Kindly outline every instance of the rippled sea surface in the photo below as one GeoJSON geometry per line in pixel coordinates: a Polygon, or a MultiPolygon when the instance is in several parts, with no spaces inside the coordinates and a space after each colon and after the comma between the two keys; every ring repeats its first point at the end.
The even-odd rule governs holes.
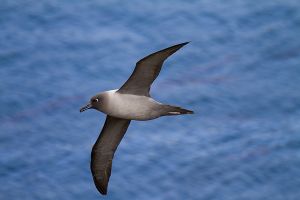
{"type": "Polygon", "coordinates": [[[118,88],[128,78],[134,67],[136,61],[150,53],[181,42],[192,41],[168,60],[152,88],[152,96],[163,103],[178,105],[195,111],[195,115],[172,117],[164,117],[148,122],[132,122],[115,155],[107,199],[226,200],[300,200],[300,0],[251,0],[149,1],[117,1],[23,0],[2,0],[0,4],[0,196],[0,200],[57,200],[102,199],[93,184],[89,168],[91,148],[101,129],[105,118],[104,114],[94,111],[79,113],[79,108],[88,101],[91,96],[100,91],[118,88]]]}

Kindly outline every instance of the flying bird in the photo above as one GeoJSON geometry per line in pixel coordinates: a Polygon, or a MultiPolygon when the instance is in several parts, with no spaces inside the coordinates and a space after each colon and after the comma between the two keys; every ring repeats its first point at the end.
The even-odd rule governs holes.
{"type": "Polygon", "coordinates": [[[109,179],[111,174],[112,162],[115,152],[129,125],[131,120],[141,120],[139,121],[151,120],[163,116],[189,114],[193,114],[193,111],[176,106],[163,104],[152,99],[149,93],[151,85],[158,75],[165,60],[171,55],[189,42],[184,43],[178,44],[151,54],[138,61],[133,72],[127,81],[117,90],[112,90],[99,93],[92,97],[87,105],[83,106],[80,110],[80,113],[88,109],[95,109],[104,113],[107,115],[104,125],[99,136],[92,149],[90,166],[94,182],[96,187],[101,194],[106,195],[109,179]]]}

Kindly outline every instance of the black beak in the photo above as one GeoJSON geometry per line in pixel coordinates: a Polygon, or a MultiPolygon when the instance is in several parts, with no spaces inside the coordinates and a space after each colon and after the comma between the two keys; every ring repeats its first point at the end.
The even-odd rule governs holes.
{"type": "Polygon", "coordinates": [[[91,108],[92,108],[92,106],[89,102],[88,104],[82,107],[81,106],[80,112],[82,112],[91,108]]]}

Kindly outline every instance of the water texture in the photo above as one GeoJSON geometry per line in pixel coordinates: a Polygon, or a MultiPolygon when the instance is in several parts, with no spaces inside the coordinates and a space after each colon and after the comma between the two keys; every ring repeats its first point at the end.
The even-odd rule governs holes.
{"type": "Polygon", "coordinates": [[[49,0],[34,1],[30,0],[2,0],[0,4],[0,194],[0,200],[47,200],[54,199],[73,200],[102,199],[93,184],[89,167],[91,147],[97,138],[106,116],[96,111],[79,113],[79,108],[87,102],[91,96],[100,91],[118,88],[129,76],[137,60],[155,51],[181,42],[192,41],[168,60],[152,88],[152,96],[162,102],[182,106],[195,111],[195,115],[162,118],[147,122],[132,122],[114,158],[112,174],[106,199],[225,200],[300,200],[300,2],[296,0],[249,0],[151,1],[49,0]]]}

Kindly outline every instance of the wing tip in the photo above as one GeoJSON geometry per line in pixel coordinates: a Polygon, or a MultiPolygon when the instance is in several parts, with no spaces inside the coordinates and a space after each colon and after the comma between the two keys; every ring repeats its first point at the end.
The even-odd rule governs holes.
{"type": "Polygon", "coordinates": [[[94,182],[97,189],[102,195],[107,195],[107,186],[108,184],[103,183],[100,181],[99,181],[95,178],[94,177],[94,182]]]}
{"type": "Polygon", "coordinates": [[[107,188],[99,188],[101,187],[97,188],[99,192],[103,195],[107,195],[107,188]]]}
{"type": "Polygon", "coordinates": [[[172,46],[166,49],[172,49],[172,51],[173,49],[172,54],[174,53],[181,48],[186,45],[190,43],[192,41],[189,41],[185,42],[178,44],[172,46]]]}
{"type": "Polygon", "coordinates": [[[172,46],[167,48],[160,51],[158,52],[162,52],[167,51],[169,53],[167,57],[168,57],[173,54],[184,46],[188,44],[189,43],[191,42],[189,41],[186,42],[178,44],[172,46]]]}
{"type": "Polygon", "coordinates": [[[190,43],[192,41],[188,41],[181,44],[183,45],[183,46],[190,43]]]}
{"type": "Polygon", "coordinates": [[[178,44],[180,47],[181,45],[181,47],[186,45],[190,43],[192,41],[188,41],[186,42],[185,42],[178,44]]]}

